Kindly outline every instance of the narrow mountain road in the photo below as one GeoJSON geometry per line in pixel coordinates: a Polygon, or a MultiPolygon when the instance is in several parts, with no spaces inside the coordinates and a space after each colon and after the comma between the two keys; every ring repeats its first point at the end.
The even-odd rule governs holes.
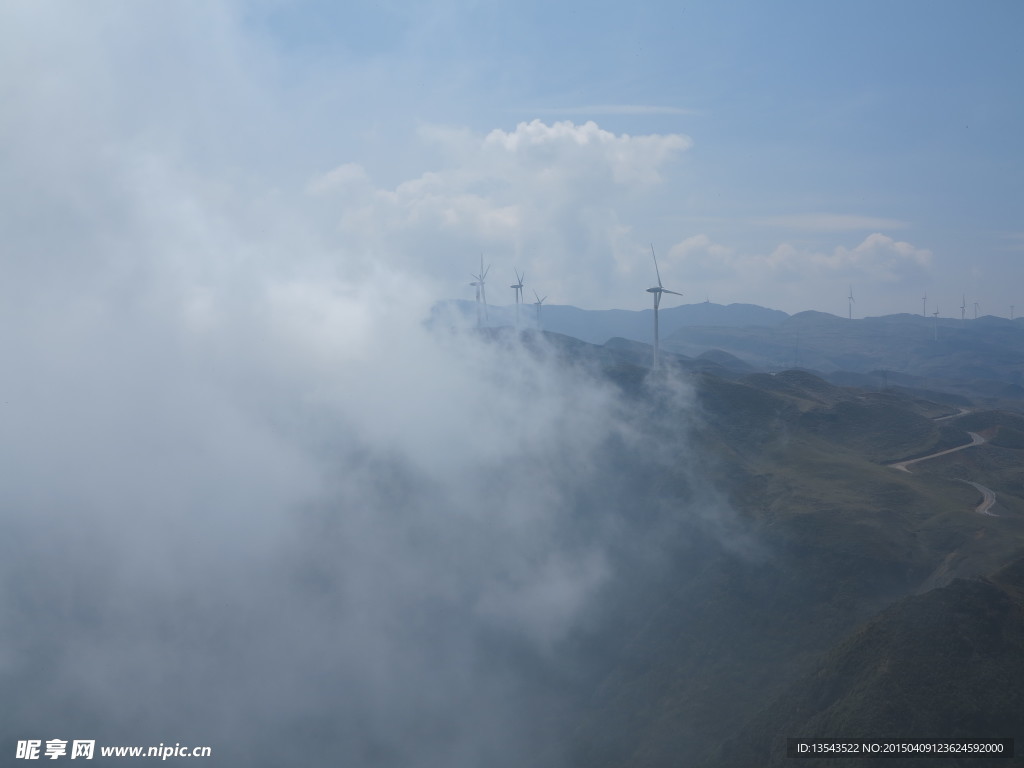
{"type": "Polygon", "coordinates": [[[913,464],[955,452],[987,442],[986,438],[975,432],[967,432],[972,439],[971,443],[966,444],[925,456],[905,461],[892,463],[887,465],[888,466],[902,471],[909,472],[908,467],[913,464]]]}
{"type": "MultiPolygon", "coordinates": [[[[974,432],[967,432],[973,442],[915,459],[893,463],[887,466],[909,473],[909,465],[958,451],[988,442],[986,437],[974,432]]],[[[996,501],[996,495],[994,491],[976,482],[965,480],[959,480],[972,486],[982,494],[982,501],[975,509],[976,513],[992,516],[999,516],[990,511],[996,501]]]]}
{"type": "Polygon", "coordinates": [[[965,414],[972,412],[972,409],[962,407],[958,407],[958,413],[952,414],[932,419],[936,422],[939,422],[951,419],[956,418],[965,414]]]}
{"type": "Polygon", "coordinates": [[[960,481],[970,485],[982,493],[983,500],[975,509],[976,513],[992,516],[999,516],[990,511],[996,500],[996,495],[994,491],[976,482],[965,480],[960,481]]]}

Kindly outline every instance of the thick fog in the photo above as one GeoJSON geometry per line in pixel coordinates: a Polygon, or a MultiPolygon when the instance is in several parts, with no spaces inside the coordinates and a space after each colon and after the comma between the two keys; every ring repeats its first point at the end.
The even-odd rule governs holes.
{"type": "Polygon", "coordinates": [[[687,389],[677,384],[659,389],[665,411],[653,419],[649,400],[627,397],[588,364],[572,362],[536,334],[480,333],[456,317],[425,324],[434,303],[465,287],[432,279],[431,253],[398,252],[367,238],[346,249],[330,204],[280,173],[280,115],[250,83],[267,72],[236,72],[241,62],[259,61],[227,29],[224,13],[187,6],[204,23],[187,29],[176,14],[140,20],[115,3],[96,15],[34,4],[7,8],[0,225],[0,452],[0,628],[0,681],[7,694],[1,747],[10,759],[17,739],[95,739],[98,745],[210,745],[215,765],[512,766],[561,764],[567,735],[558,731],[586,673],[575,648],[608,617],[609,594],[637,567],[657,568],[665,511],[701,493],[685,464],[687,389]],[[173,55],[136,73],[129,64],[149,46],[190,52],[180,78],[173,55]]]}
{"type": "MultiPolygon", "coordinates": [[[[642,549],[658,534],[646,516],[639,457],[663,455],[644,433],[649,413],[585,365],[572,364],[537,335],[481,334],[452,320],[427,326],[430,292],[408,275],[387,272],[354,284],[326,274],[307,275],[301,255],[254,266],[217,253],[218,275],[200,286],[192,282],[202,260],[192,254],[139,253],[129,269],[107,263],[88,240],[80,254],[55,255],[51,290],[5,290],[3,415],[3,527],[0,674],[9,693],[4,744],[27,738],[96,739],[99,744],[209,744],[222,765],[338,764],[395,766],[558,765],[560,737],[549,729],[574,689],[574,658],[568,651],[575,633],[588,631],[611,581],[625,577],[612,562],[631,546],[642,549]]],[[[686,431],[675,403],[668,432],[675,451],[686,431]]]]}

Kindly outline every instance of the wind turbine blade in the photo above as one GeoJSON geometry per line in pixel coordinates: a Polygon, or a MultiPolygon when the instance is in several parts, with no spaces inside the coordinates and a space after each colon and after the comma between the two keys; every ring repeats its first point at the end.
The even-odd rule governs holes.
{"type": "Polygon", "coordinates": [[[673,291],[666,289],[662,289],[662,293],[667,293],[675,295],[683,296],[683,294],[678,292],[673,291]]]}
{"type": "Polygon", "coordinates": [[[660,277],[660,272],[658,268],[655,252],[653,246],[653,242],[651,245],[652,257],[654,260],[658,282],[659,287],[662,287],[662,283],[660,277]]]}

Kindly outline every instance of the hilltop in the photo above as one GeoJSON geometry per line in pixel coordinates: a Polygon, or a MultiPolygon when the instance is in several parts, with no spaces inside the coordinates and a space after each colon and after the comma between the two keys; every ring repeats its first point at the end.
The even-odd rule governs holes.
{"type": "MultiPolygon", "coordinates": [[[[544,330],[571,336],[599,346],[615,336],[637,341],[651,342],[653,310],[585,310],[573,306],[544,304],[542,311],[542,326],[544,330]]],[[[787,313],[750,304],[733,304],[726,306],[708,302],[661,308],[658,313],[662,334],[666,336],[683,327],[698,326],[727,327],[773,327],[782,323],[789,317],[787,313]]],[[[454,300],[440,303],[433,308],[433,316],[438,317],[447,312],[454,312],[472,320],[476,317],[476,303],[469,301],[454,300]]],[[[515,324],[515,306],[490,306],[488,310],[488,324],[496,326],[515,324]]],[[[536,327],[536,310],[532,302],[521,306],[521,323],[523,327],[536,327]]]]}

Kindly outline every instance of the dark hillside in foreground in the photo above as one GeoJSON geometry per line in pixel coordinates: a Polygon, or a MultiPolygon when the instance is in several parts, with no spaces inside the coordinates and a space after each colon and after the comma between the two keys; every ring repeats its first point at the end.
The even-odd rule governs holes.
{"type": "MultiPolygon", "coordinates": [[[[897,602],[857,630],[761,712],[709,762],[708,766],[787,766],[786,737],[852,740],[862,738],[898,741],[935,740],[958,742],[1011,738],[1024,746],[1024,609],[1021,560],[1003,572],[1002,583],[990,580],[956,580],[947,586],[897,602]]],[[[991,760],[943,758],[886,761],[887,765],[927,766],[992,765],[991,760]]],[[[815,761],[816,765],[868,766],[875,760],[844,759],[815,761]]]]}

